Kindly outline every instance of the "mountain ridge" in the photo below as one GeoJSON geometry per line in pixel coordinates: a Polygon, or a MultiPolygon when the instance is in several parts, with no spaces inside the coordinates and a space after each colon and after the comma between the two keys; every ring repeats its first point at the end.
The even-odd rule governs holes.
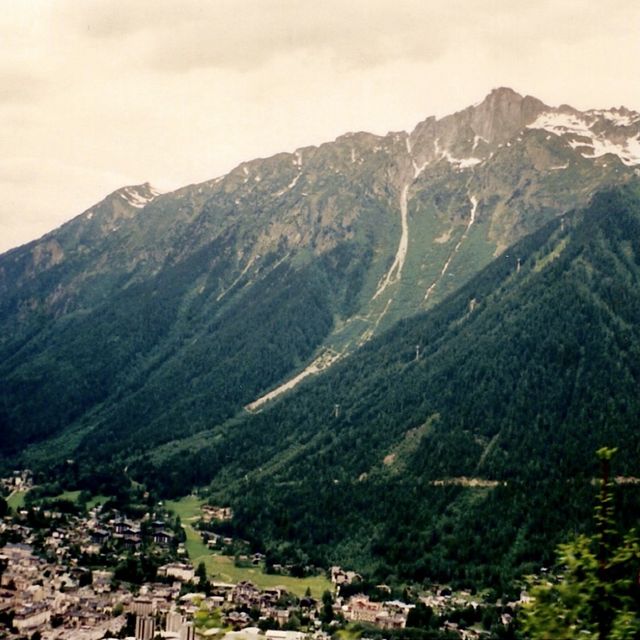
{"type": "MultiPolygon", "coordinates": [[[[255,334],[268,308],[281,319],[271,334],[258,330],[255,353],[248,361],[253,371],[271,371],[247,390],[241,381],[252,377],[247,365],[236,366],[239,384],[212,405],[226,407],[202,420],[198,409],[178,419],[187,433],[204,428],[208,420],[223,420],[275,390],[289,388],[301,373],[327,369],[403,318],[432,307],[463,284],[515,241],[589,198],[602,185],[628,182],[635,177],[634,141],[640,140],[640,115],[629,111],[569,112],[505,88],[495,89],[481,103],[440,119],[428,118],[411,131],[377,136],[365,133],[345,134],[332,142],[243,163],[224,176],[159,196],[148,184],[120,189],[55,232],[0,256],[0,355],[6,364],[0,370],[9,391],[4,400],[12,428],[22,432],[28,398],[24,389],[49,375],[99,381],[95,406],[55,421],[61,432],[81,426],[100,430],[125,397],[138,398],[145,372],[153,371],[164,380],[154,393],[168,398],[177,381],[188,397],[193,375],[186,361],[202,372],[202,398],[216,393],[216,384],[205,382],[211,354],[226,354],[214,360],[215,380],[223,380],[236,359],[229,344],[242,353],[247,349],[233,323],[255,334]],[[306,321],[313,331],[301,330],[290,318],[303,318],[311,299],[299,297],[296,286],[313,291],[320,323],[306,321]],[[269,362],[292,331],[299,341],[290,356],[273,368],[269,362]],[[85,364],[78,369],[73,351],[87,354],[85,364]],[[25,410],[12,417],[17,398],[25,410]],[[249,325],[243,305],[255,314],[249,325]],[[279,291],[289,291],[286,304],[279,291]],[[188,353],[198,353],[194,364],[188,353]],[[51,360],[51,370],[40,363],[51,360]]],[[[37,411],[39,425],[50,421],[45,405],[37,411]]]]}

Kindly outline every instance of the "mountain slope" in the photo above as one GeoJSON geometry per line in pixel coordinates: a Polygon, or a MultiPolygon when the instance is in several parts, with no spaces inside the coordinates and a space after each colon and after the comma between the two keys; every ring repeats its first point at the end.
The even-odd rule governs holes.
{"type": "MultiPolygon", "coordinates": [[[[617,474],[639,478],[640,423],[640,187],[600,193],[588,209],[552,222],[515,245],[452,296],[426,313],[402,322],[315,381],[261,413],[137,459],[137,473],[172,492],[212,479],[216,499],[232,501],[237,529],[276,556],[303,562],[341,562],[375,573],[376,577],[429,578],[495,585],[549,561],[555,544],[566,532],[588,524],[596,465],[594,450],[604,445],[618,447],[617,474]],[[513,264],[513,254],[521,257],[520,268],[513,264]]],[[[637,483],[625,485],[626,517],[637,513],[640,497],[637,483]]]]}
{"type": "Polygon", "coordinates": [[[513,242],[588,199],[600,185],[629,182],[640,162],[636,147],[640,130],[640,115],[626,111],[577,112],[566,106],[556,109],[507,89],[498,89],[478,105],[439,120],[430,117],[409,133],[391,133],[383,137],[364,133],[348,134],[331,143],[244,163],[224,177],[159,196],[147,185],[124,188],[61,228],[39,240],[0,256],[0,424],[7,435],[0,447],[7,460],[28,444],[45,460],[67,456],[99,442],[124,458],[133,450],[203,431],[232,417],[245,406],[261,408],[260,399],[301,372],[313,372],[337,363],[399,320],[433,306],[461,286],[513,242]]]}

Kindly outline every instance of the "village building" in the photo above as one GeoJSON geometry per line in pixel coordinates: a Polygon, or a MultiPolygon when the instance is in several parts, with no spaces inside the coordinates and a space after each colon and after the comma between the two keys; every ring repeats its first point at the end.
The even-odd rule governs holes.
{"type": "Polygon", "coordinates": [[[202,520],[205,522],[211,522],[212,520],[221,521],[230,521],[233,517],[233,510],[229,507],[224,507],[208,505],[202,505],[201,509],[202,513],[202,520]]]}
{"type": "Polygon", "coordinates": [[[169,563],[158,568],[158,576],[161,577],[174,578],[182,582],[190,582],[194,580],[195,576],[195,572],[192,565],[185,563],[169,563]]]}
{"type": "Polygon", "coordinates": [[[353,582],[362,581],[362,576],[356,572],[343,570],[340,566],[332,566],[330,569],[330,576],[331,582],[335,585],[339,586],[345,584],[350,584],[353,582]]]}

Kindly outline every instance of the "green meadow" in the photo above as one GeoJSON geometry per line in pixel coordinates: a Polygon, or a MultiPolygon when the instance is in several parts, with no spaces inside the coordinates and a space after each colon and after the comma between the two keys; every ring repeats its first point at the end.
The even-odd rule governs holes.
{"type": "Polygon", "coordinates": [[[314,598],[320,598],[325,590],[331,590],[332,586],[329,580],[323,575],[301,578],[296,578],[289,576],[264,573],[261,567],[236,567],[233,557],[213,552],[202,541],[199,533],[194,526],[200,518],[200,507],[205,501],[195,496],[191,495],[176,501],[168,501],[165,506],[180,518],[186,534],[185,546],[190,559],[196,567],[200,562],[204,562],[209,580],[236,583],[242,581],[250,581],[261,589],[279,586],[298,596],[303,596],[308,588],[314,598]]]}

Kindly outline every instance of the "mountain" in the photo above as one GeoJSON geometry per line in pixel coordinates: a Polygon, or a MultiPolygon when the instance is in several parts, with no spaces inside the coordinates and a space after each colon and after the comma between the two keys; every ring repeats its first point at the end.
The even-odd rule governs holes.
{"type": "Polygon", "coordinates": [[[348,134],[331,143],[244,163],[223,177],[161,196],[148,185],[126,187],[42,239],[0,255],[0,423],[6,435],[0,448],[11,459],[25,446],[44,456],[70,455],[83,443],[107,436],[127,451],[135,440],[149,446],[201,431],[232,417],[245,405],[254,410],[307,377],[337,363],[396,322],[440,302],[520,238],[573,207],[583,205],[600,186],[628,182],[640,166],[640,114],[622,109],[580,112],[568,107],[553,108],[504,88],[493,91],[479,104],[442,119],[428,118],[410,133],[398,132],[382,137],[364,133],[348,134]]]}
{"type": "Polygon", "coordinates": [[[497,258],[514,270],[524,257],[510,246],[577,207],[585,206],[600,188],[632,182],[640,169],[640,114],[622,108],[581,112],[567,106],[552,107],[503,87],[492,91],[480,104],[443,118],[427,118],[410,133],[351,133],[325,144],[244,163],[223,177],[161,195],[148,184],[123,188],[45,237],[0,255],[0,455],[6,466],[21,462],[47,468],[52,462],[81,455],[119,469],[146,452],[174,444],[221,425],[243,423],[247,411],[258,412],[302,382],[369,352],[372,339],[418,313],[434,310],[497,258]]]}
{"type": "Polygon", "coordinates": [[[399,323],[315,380],[263,411],[139,457],[132,465],[136,475],[173,494],[210,481],[214,499],[234,506],[234,533],[248,538],[275,562],[340,564],[357,568],[377,580],[446,581],[465,586],[507,588],[514,578],[552,564],[555,545],[572,532],[588,530],[598,468],[594,451],[603,446],[619,447],[615,462],[621,512],[629,525],[635,524],[640,506],[640,366],[640,183],[597,194],[588,208],[572,212],[522,239],[439,305],[399,323]]]}
{"type": "Polygon", "coordinates": [[[162,195],[147,184],[122,188],[57,230],[0,256],[0,465],[28,465],[69,485],[105,491],[128,476],[145,482],[167,495],[186,493],[193,485],[208,485],[214,497],[235,507],[234,530],[282,562],[340,562],[379,578],[438,579],[499,586],[550,559],[554,542],[589,519],[594,450],[603,444],[620,447],[617,465],[626,479],[621,497],[630,515],[637,513],[638,406],[639,230],[640,114],[622,108],[581,112],[565,105],[554,108],[505,88],[494,90],[479,104],[440,119],[427,118],[410,133],[349,133],[330,143],[243,163],[225,176],[162,195]]]}

